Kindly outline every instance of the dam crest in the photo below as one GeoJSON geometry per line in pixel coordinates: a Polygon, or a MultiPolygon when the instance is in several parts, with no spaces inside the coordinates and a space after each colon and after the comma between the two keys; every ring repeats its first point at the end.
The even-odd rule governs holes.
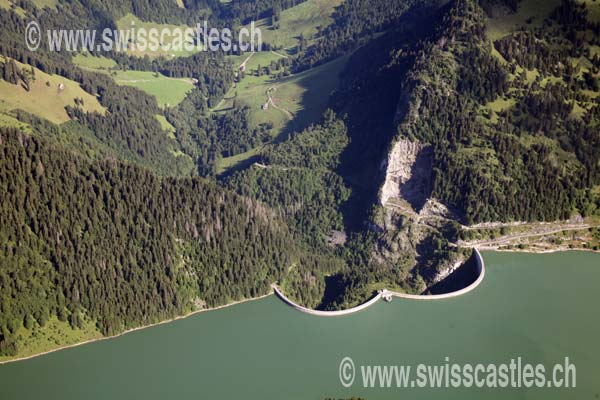
{"type": "Polygon", "coordinates": [[[382,299],[389,302],[395,297],[412,300],[439,300],[446,299],[463,295],[475,289],[483,281],[485,274],[485,266],[484,261],[479,250],[475,248],[473,251],[476,263],[476,270],[478,274],[477,278],[470,284],[458,290],[446,293],[426,295],[419,295],[409,294],[392,291],[385,289],[380,290],[377,294],[367,301],[359,305],[345,310],[325,311],[312,309],[299,305],[287,297],[285,295],[277,285],[273,284],[272,287],[276,295],[287,304],[297,310],[308,314],[327,317],[348,315],[366,309],[382,299]]]}

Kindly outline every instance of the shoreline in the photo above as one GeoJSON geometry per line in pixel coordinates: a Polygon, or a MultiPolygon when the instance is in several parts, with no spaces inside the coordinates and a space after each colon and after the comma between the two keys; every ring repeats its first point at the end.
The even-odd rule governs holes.
{"type": "Polygon", "coordinates": [[[214,311],[252,301],[263,299],[274,294],[272,291],[268,293],[257,297],[238,300],[211,308],[196,310],[186,314],[178,316],[165,320],[150,324],[128,329],[115,335],[91,339],[76,343],[62,346],[39,353],[7,360],[0,361],[0,365],[16,362],[23,361],[45,355],[59,351],[83,345],[106,340],[114,339],[133,332],[154,327],[159,325],[166,324],[190,317],[200,313],[214,311]]]}
{"type": "Polygon", "coordinates": [[[588,252],[593,253],[600,254],[600,250],[587,249],[581,248],[562,248],[542,250],[528,249],[502,249],[495,247],[481,247],[479,251],[486,252],[494,252],[517,253],[540,254],[549,254],[563,252],[588,252]]]}
{"type": "MultiPolygon", "coordinates": [[[[277,289],[263,295],[257,297],[238,300],[211,308],[196,310],[189,313],[158,322],[129,329],[115,335],[91,339],[80,342],[62,346],[39,353],[7,360],[0,361],[0,366],[5,364],[22,361],[49,354],[55,352],[75,347],[100,341],[114,339],[130,333],[183,319],[205,312],[215,311],[248,302],[263,299],[274,294],[278,297],[277,289]]],[[[560,248],[548,250],[514,249],[499,249],[491,247],[488,248],[484,247],[477,250],[481,252],[525,253],[530,254],[549,254],[563,252],[579,251],[600,254],[600,252],[592,249],[562,249],[560,248]]],[[[402,294],[386,291],[396,297],[416,300],[427,300],[427,296],[417,295],[414,298],[410,295],[402,294]]],[[[372,298],[366,302],[369,303],[376,299],[372,298]]],[[[477,280],[483,279],[482,273],[477,280]]],[[[339,310],[345,314],[347,310],[339,310]]],[[[478,282],[476,286],[481,282],[478,282]]]]}

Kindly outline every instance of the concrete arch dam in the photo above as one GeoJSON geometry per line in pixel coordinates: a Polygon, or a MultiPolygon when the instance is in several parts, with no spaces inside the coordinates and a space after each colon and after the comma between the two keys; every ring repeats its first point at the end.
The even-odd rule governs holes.
{"type": "Polygon", "coordinates": [[[483,281],[485,274],[485,266],[484,261],[478,249],[474,248],[474,252],[476,263],[476,268],[478,275],[476,279],[470,284],[462,289],[447,293],[431,295],[415,295],[396,292],[385,289],[381,290],[372,298],[364,303],[350,309],[331,311],[324,311],[307,308],[296,303],[287,297],[276,285],[272,285],[275,294],[285,303],[299,311],[312,315],[330,317],[348,315],[366,309],[381,299],[390,300],[395,297],[413,300],[438,300],[461,296],[475,289],[483,281]]]}

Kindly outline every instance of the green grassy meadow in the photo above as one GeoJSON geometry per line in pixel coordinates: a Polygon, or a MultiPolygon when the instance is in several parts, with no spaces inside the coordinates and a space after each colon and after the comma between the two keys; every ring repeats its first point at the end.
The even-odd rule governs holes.
{"type": "Polygon", "coordinates": [[[183,78],[168,78],[161,74],[148,71],[112,71],[110,74],[117,84],[131,86],[135,87],[155,97],[160,107],[168,106],[173,107],[180,103],[185,97],[187,93],[193,89],[193,85],[190,80],[183,78]]]}
{"type": "MultiPolygon", "coordinates": [[[[339,76],[347,60],[346,56],[304,72],[279,79],[274,79],[266,75],[258,77],[253,73],[254,67],[273,58],[272,53],[256,53],[247,64],[247,75],[231,89],[224,100],[214,111],[218,112],[230,108],[235,100],[239,104],[247,105],[251,109],[250,116],[251,126],[257,126],[263,123],[272,123],[272,136],[274,140],[283,140],[289,132],[300,130],[317,121],[326,107],[330,94],[338,86],[339,76]],[[271,103],[266,111],[261,108],[269,100],[269,93],[276,107],[271,103]]],[[[250,158],[258,154],[258,149],[253,149],[247,152],[230,157],[221,159],[217,167],[220,174],[230,168],[238,166],[250,158]]]]}
{"type": "MultiPolygon", "coordinates": [[[[20,350],[19,357],[26,357],[57,349],[61,347],[77,344],[85,341],[103,338],[102,334],[97,330],[94,323],[90,321],[84,321],[82,329],[72,329],[68,322],[59,321],[54,315],[47,322],[43,328],[38,326],[34,329],[29,330],[23,327],[20,327],[17,334],[17,344],[20,350]]],[[[0,356],[0,362],[14,358],[0,356]]]]}
{"type": "Polygon", "coordinates": [[[193,84],[189,79],[183,78],[169,78],[159,73],[155,73],[150,71],[136,71],[132,70],[126,71],[112,69],[116,67],[114,60],[102,57],[78,54],[74,59],[74,63],[78,66],[86,69],[102,73],[108,74],[114,79],[117,84],[122,85],[132,86],[137,88],[156,98],[159,106],[164,107],[168,106],[173,107],[180,103],[193,88],[193,84]]]}
{"type": "MultiPolygon", "coordinates": [[[[0,79],[0,112],[7,114],[10,110],[21,109],[30,113],[58,124],[68,121],[69,118],[65,110],[65,105],[75,106],[75,98],[83,98],[83,109],[87,111],[105,113],[104,109],[95,97],[86,92],[75,82],[58,75],[49,75],[34,67],[35,80],[31,83],[29,92],[21,85],[14,85],[0,79]],[[63,88],[58,87],[62,84],[63,88]]],[[[31,67],[17,62],[18,68],[30,70],[31,67]]],[[[0,58],[0,62],[4,62],[4,58],[0,58]]]]}
{"type": "Polygon", "coordinates": [[[116,67],[116,62],[112,59],[100,56],[95,56],[88,53],[78,53],[73,58],[73,63],[78,67],[93,71],[102,72],[110,70],[116,67]]]}
{"type": "Polygon", "coordinates": [[[9,10],[12,8],[15,12],[15,13],[21,17],[25,17],[27,15],[26,14],[25,10],[17,5],[12,1],[8,0],[0,0],[0,8],[7,10],[9,10]]]}
{"type": "Polygon", "coordinates": [[[24,132],[31,132],[31,127],[27,124],[20,121],[11,115],[4,113],[0,113],[0,126],[5,127],[17,128],[18,129],[24,132]]]}
{"type": "Polygon", "coordinates": [[[336,7],[342,3],[342,0],[308,0],[298,5],[290,8],[281,12],[281,15],[278,29],[273,29],[271,22],[271,18],[262,19],[256,22],[255,26],[261,29],[262,40],[277,49],[288,49],[297,45],[300,34],[310,41],[317,34],[319,27],[324,27],[332,22],[331,15],[336,7]]]}
{"type": "Polygon", "coordinates": [[[175,130],[175,129],[172,124],[171,125],[163,115],[157,114],[156,117],[160,124],[163,130],[167,132],[169,138],[174,139],[176,139],[175,134],[174,136],[175,130]]]}

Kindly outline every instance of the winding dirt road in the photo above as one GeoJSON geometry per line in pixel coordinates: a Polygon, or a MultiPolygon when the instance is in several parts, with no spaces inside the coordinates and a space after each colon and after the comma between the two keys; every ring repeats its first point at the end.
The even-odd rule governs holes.
{"type": "Polygon", "coordinates": [[[530,233],[525,233],[509,235],[490,240],[462,242],[458,244],[462,246],[476,246],[480,248],[493,247],[502,245],[509,241],[539,236],[550,235],[568,231],[577,231],[597,227],[600,225],[583,224],[579,224],[575,226],[563,226],[558,228],[545,231],[541,231],[530,233]]]}
{"type": "Polygon", "coordinates": [[[282,112],[286,115],[289,120],[291,120],[294,118],[292,113],[288,110],[284,108],[279,106],[276,104],[274,96],[272,96],[272,93],[275,93],[277,89],[277,86],[272,86],[267,90],[268,102],[268,103],[276,109],[282,112]]]}

